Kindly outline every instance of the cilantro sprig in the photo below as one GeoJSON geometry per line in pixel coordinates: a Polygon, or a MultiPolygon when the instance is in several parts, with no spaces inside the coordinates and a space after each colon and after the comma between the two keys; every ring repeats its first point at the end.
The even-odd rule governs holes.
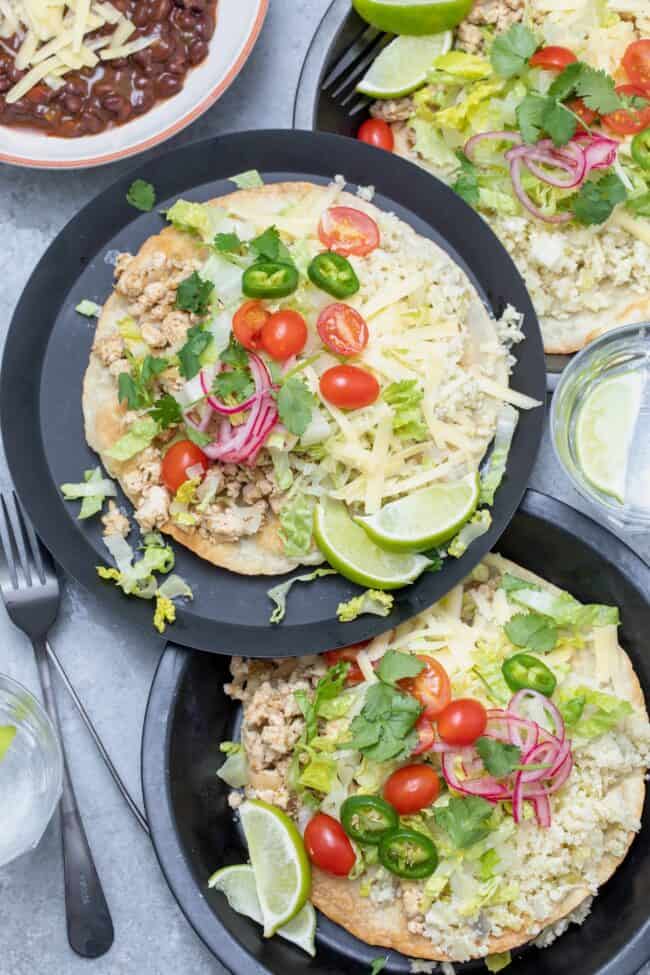
{"type": "Polygon", "coordinates": [[[534,612],[528,613],[517,613],[505,624],[504,630],[508,638],[515,646],[525,648],[533,652],[544,653],[553,650],[557,643],[558,635],[557,626],[549,618],[534,612]]]}
{"type": "Polygon", "coordinates": [[[294,375],[287,378],[281,385],[277,392],[276,399],[280,421],[284,424],[288,431],[297,436],[301,436],[308,427],[312,417],[312,413],[316,403],[316,399],[303,380],[294,375]]]}
{"type": "Polygon", "coordinates": [[[320,711],[324,703],[337,697],[342,692],[350,665],[348,662],[340,661],[333,666],[329,668],[325,675],[321,678],[316,686],[313,698],[309,698],[308,692],[301,690],[294,691],[294,696],[302,711],[305,719],[305,732],[304,737],[307,744],[318,734],[318,728],[317,723],[320,711]]]}
{"type": "Polygon", "coordinates": [[[512,25],[509,29],[495,38],[490,51],[490,60],[495,72],[502,77],[509,78],[522,72],[527,65],[529,59],[535,52],[539,46],[539,42],[533,32],[522,24],[518,23],[512,25]]]}
{"type": "Polygon", "coordinates": [[[476,166],[471,162],[462,150],[458,150],[456,154],[460,164],[460,169],[455,182],[452,187],[455,192],[470,205],[476,207],[479,203],[478,171],[476,166]]]}
{"type": "Polygon", "coordinates": [[[521,751],[517,746],[505,743],[489,737],[480,737],[475,744],[476,749],[488,772],[497,779],[506,777],[513,771],[518,768],[521,760],[521,751]]]}
{"type": "Polygon", "coordinates": [[[179,309],[192,312],[200,316],[205,315],[209,308],[211,296],[215,285],[210,281],[202,279],[196,270],[189,277],[180,282],[176,293],[175,306],[179,309]]]}
{"type": "Polygon", "coordinates": [[[126,195],[127,202],[135,208],[144,212],[148,212],[152,210],[156,201],[156,192],[154,186],[150,183],[141,179],[137,179],[131,183],[126,195]]]}
{"type": "Polygon", "coordinates": [[[199,325],[194,325],[187,331],[185,343],[178,352],[179,364],[179,369],[183,377],[188,380],[197,375],[201,367],[201,356],[212,342],[213,338],[212,334],[206,331],[199,325]]]}
{"type": "Polygon", "coordinates": [[[606,71],[597,69],[582,61],[577,61],[568,65],[555,79],[551,85],[548,92],[549,97],[561,102],[571,97],[581,97],[586,107],[600,114],[607,114],[615,111],[622,106],[621,100],[615,89],[615,83],[613,79],[606,71]]]}
{"type": "Polygon", "coordinates": [[[484,839],[490,832],[489,821],[493,811],[493,805],[486,800],[476,795],[466,797],[452,797],[446,806],[442,807],[435,806],[433,811],[436,824],[447,833],[457,849],[465,849],[484,839]]]}
{"type": "Polygon", "coordinates": [[[584,183],[577,194],[571,199],[571,207],[577,220],[584,225],[594,225],[603,223],[608,219],[616,205],[626,200],[627,193],[624,185],[616,173],[612,172],[603,176],[598,180],[589,180],[584,183]]]}
{"type": "Polygon", "coordinates": [[[128,408],[134,410],[145,409],[153,404],[151,388],[155,378],[168,368],[169,364],[168,359],[147,355],[141,360],[134,359],[131,364],[131,370],[120,374],[118,378],[118,400],[126,403],[128,408]]]}
{"type": "Polygon", "coordinates": [[[418,737],[414,726],[423,709],[415,698],[398,690],[394,685],[397,680],[416,675],[422,668],[419,661],[408,654],[392,651],[383,658],[377,673],[379,680],[368,689],[363,707],[359,715],[354,718],[350,726],[351,738],[348,747],[358,750],[370,759],[379,762],[408,757],[417,743],[418,737]]]}

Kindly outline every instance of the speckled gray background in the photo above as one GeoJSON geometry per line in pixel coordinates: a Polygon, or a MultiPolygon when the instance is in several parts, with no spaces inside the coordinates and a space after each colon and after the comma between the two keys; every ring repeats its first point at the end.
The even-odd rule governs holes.
{"type": "MultiPolygon", "coordinates": [[[[92,963],[76,957],[67,946],[58,824],[53,822],[38,849],[0,872],[0,975],[166,975],[184,972],[206,975],[225,971],[196,938],[169,893],[151,847],[119,797],[84,728],[59,687],[63,732],[79,803],[115,924],[115,943],[109,955],[92,963]]],[[[119,620],[109,616],[102,605],[72,582],[68,582],[52,640],[129,787],[140,798],[139,758],[141,729],[149,687],[162,645],[152,632],[151,639],[135,638],[119,620]]],[[[150,156],[224,130],[290,126],[294,92],[304,54],[329,0],[271,0],[268,17],[256,49],[236,82],[216,106],[183,133],[150,156]]],[[[3,337],[21,289],[47,245],[79,207],[132,166],[147,160],[143,158],[86,172],[50,173],[2,167],[0,178],[0,333],[3,337]]],[[[0,609],[0,670],[39,692],[31,649],[0,609]]],[[[546,437],[531,485],[587,510],[558,469],[546,437]]],[[[650,538],[637,536],[626,539],[649,561],[650,538]]],[[[4,459],[0,456],[0,486],[9,486],[4,459]]]]}

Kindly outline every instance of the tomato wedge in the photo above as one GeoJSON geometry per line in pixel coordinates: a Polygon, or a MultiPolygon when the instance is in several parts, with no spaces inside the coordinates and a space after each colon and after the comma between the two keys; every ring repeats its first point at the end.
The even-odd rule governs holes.
{"type": "Polygon", "coordinates": [[[380,235],[377,223],[369,216],[356,208],[341,206],[335,206],[327,209],[322,215],[318,229],[318,234],[321,241],[326,248],[344,256],[365,256],[372,252],[380,243],[380,235]]]}
{"type": "Polygon", "coordinates": [[[642,88],[635,85],[626,84],[615,87],[617,94],[631,98],[644,99],[646,103],[642,108],[622,108],[603,116],[603,122],[611,131],[621,135],[632,135],[642,131],[650,124],[650,94],[642,88]]]}
{"type": "Polygon", "coordinates": [[[363,122],[357,133],[357,138],[375,147],[383,149],[387,151],[392,151],[394,147],[394,138],[392,130],[389,124],[384,120],[371,118],[363,122]]]}
{"type": "Polygon", "coordinates": [[[418,659],[425,665],[423,670],[415,677],[405,679],[399,682],[402,689],[414,696],[424,708],[423,715],[429,719],[435,718],[449,703],[451,699],[451,687],[449,678],[445,669],[439,662],[427,655],[418,655],[418,659]]]}
{"type": "Polygon", "coordinates": [[[324,344],[337,355],[348,356],[358,355],[367,345],[369,337],[367,324],[361,315],[349,305],[342,303],[333,303],[324,308],[317,319],[317,331],[324,344]]]}
{"type": "Polygon", "coordinates": [[[259,300],[248,300],[235,313],[233,320],[233,333],[240,344],[250,351],[258,351],[263,348],[262,331],[271,314],[266,310],[259,300]]]}
{"type": "Polygon", "coordinates": [[[650,95],[650,39],[646,38],[632,42],[628,47],[622,59],[622,65],[630,81],[645,90],[650,95]]]}
{"type": "Polygon", "coordinates": [[[415,726],[419,738],[417,746],[412,751],[413,756],[422,754],[430,750],[434,743],[435,739],[434,727],[431,721],[423,714],[418,719],[415,726]]]}
{"type": "Polygon", "coordinates": [[[551,45],[539,49],[529,60],[530,67],[539,67],[548,70],[555,70],[560,71],[578,60],[576,55],[570,49],[560,46],[551,45]]]}
{"type": "Polygon", "coordinates": [[[357,662],[358,653],[370,643],[370,639],[336,650],[326,651],[323,655],[329,668],[335,666],[339,661],[349,662],[351,666],[348,671],[346,683],[349,687],[363,682],[364,678],[363,674],[357,662]]]}

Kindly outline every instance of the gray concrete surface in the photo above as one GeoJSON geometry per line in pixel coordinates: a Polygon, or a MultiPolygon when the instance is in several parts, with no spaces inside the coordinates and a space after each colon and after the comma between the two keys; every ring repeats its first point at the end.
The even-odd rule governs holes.
{"type": "MultiPolygon", "coordinates": [[[[149,843],[129,815],[63,690],[58,688],[64,739],[83,817],[113,915],[116,933],[114,948],[102,959],[90,963],[75,956],[67,946],[58,824],[53,821],[38,849],[0,872],[0,975],[166,975],[189,971],[194,975],[214,975],[225,970],[204,948],[186,922],[168,890],[149,843]]],[[[149,639],[135,636],[74,582],[68,580],[59,619],[51,638],[118,766],[134,794],[140,798],[139,758],[141,729],[149,687],[162,646],[153,633],[149,639]]],[[[204,117],[149,157],[173,147],[226,130],[269,126],[290,127],[293,96],[304,54],[328,0],[271,0],[268,18],[255,51],[232,88],[204,117]]],[[[146,160],[131,161],[81,173],[47,173],[3,167],[0,176],[0,338],[4,336],[16,302],[32,268],[55,235],[78,208],[127,169],[146,160]]],[[[0,670],[38,692],[37,676],[29,644],[12,626],[0,606],[0,670]]],[[[531,485],[586,510],[556,465],[546,437],[531,485]]],[[[650,556],[650,539],[637,537],[627,539],[648,560],[650,556]]],[[[0,455],[0,486],[8,487],[6,467],[0,455]]]]}

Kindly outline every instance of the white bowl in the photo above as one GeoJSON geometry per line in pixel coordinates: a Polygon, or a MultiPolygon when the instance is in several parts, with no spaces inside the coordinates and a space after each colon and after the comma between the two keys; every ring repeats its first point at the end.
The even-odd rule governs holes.
{"type": "Polygon", "coordinates": [[[0,126],[0,162],[26,167],[44,169],[64,169],[87,168],[113,162],[144,151],[173,136],[205,112],[226,90],[244,65],[259,35],[268,8],[268,0],[218,0],[216,28],[206,60],[187,74],[183,89],[171,98],[160,102],[143,116],[95,135],[69,139],[52,137],[23,127],[0,126]]]}

